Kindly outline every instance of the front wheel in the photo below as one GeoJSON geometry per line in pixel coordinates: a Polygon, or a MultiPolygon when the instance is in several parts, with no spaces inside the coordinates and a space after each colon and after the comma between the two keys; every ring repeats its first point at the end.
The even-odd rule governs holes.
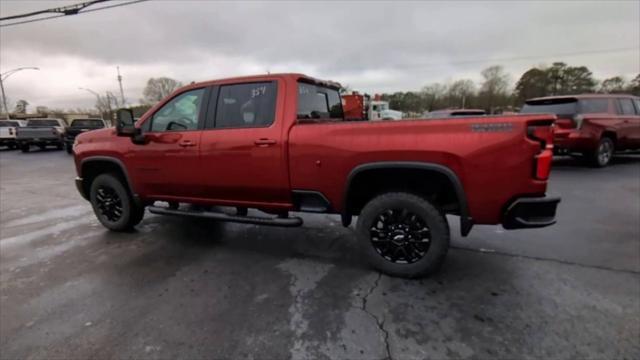
{"type": "Polygon", "coordinates": [[[376,197],[366,204],[358,218],[357,233],[362,250],[370,264],[375,268],[389,275],[412,278],[424,276],[433,273],[441,266],[449,247],[449,228],[445,217],[436,207],[426,200],[415,194],[399,193],[387,193],[376,197]]]}
{"type": "Polygon", "coordinates": [[[615,148],[614,143],[611,138],[607,137],[603,137],[600,141],[595,151],[592,155],[591,159],[594,166],[599,167],[604,167],[608,165],[613,155],[614,149],[615,148]]]}
{"type": "Polygon", "coordinates": [[[114,231],[124,231],[129,230],[141,221],[144,214],[144,208],[135,204],[127,189],[116,175],[112,174],[103,174],[96,177],[91,185],[90,192],[90,201],[96,216],[103,226],[114,231]]]}

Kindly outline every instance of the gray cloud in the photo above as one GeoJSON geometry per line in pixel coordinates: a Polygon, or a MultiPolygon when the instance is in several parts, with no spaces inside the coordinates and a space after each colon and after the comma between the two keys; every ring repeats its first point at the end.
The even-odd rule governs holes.
{"type": "MultiPolygon", "coordinates": [[[[480,70],[493,62],[461,63],[467,60],[497,59],[567,53],[586,50],[632,47],[640,43],[640,3],[636,1],[614,2],[299,2],[258,2],[154,1],[80,15],[0,29],[0,66],[3,71],[19,66],[40,66],[42,71],[17,75],[6,83],[11,99],[26,98],[35,104],[64,107],[93,106],[91,95],[76,90],[80,86],[103,90],[116,90],[115,65],[122,67],[128,99],[136,102],[147,78],[153,76],[171,76],[183,81],[199,80],[269,71],[300,71],[346,83],[357,89],[372,92],[418,89],[426,83],[468,77],[478,81],[480,70]]],[[[637,51],[619,53],[580,55],[568,57],[502,61],[515,81],[528,67],[557,60],[587,65],[600,77],[622,74],[630,77],[640,71],[640,56],[637,51]]],[[[51,2],[43,1],[26,2],[2,1],[0,7],[3,15],[68,4],[76,1],[51,2]]]]}

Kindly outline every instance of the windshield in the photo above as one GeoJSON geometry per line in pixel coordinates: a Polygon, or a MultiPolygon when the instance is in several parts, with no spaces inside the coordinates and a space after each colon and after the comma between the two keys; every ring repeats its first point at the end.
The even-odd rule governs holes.
{"type": "Polygon", "coordinates": [[[343,112],[341,99],[337,89],[330,88],[303,82],[298,82],[298,102],[297,119],[330,119],[334,120],[338,119],[343,120],[343,112]]]}
{"type": "Polygon", "coordinates": [[[19,127],[19,123],[15,121],[10,121],[2,120],[4,121],[0,121],[0,127],[19,127]]]}
{"type": "Polygon", "coordinates": [[[81,119],[77,120],[74,120],[71,125],[73,127],[83,127],[100,128],[104,127],[103,121],[102,120],[92,119],[81,119]]]}
{"type": "Polygon", "coordinates": [[[527,101],[519,113],[551,113],[557,115],[573,115],[578,112],[577,105],[578,104],[576,99],[548,99],[550,100],[534,101],[527,101]]]}
{"type": "Polygon", "coordinates": [[[59,125],[58,121],[54,120],[30,120],[27,122],[27,126],[32,127],[46,127],[59,126],[59,125]]]}

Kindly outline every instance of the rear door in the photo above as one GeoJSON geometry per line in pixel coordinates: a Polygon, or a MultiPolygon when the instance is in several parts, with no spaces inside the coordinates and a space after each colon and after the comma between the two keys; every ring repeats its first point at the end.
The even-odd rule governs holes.
{"type": "Polygon", "coordinates": [[[164,198],[183,198],[198,197],[200,190],[199,151],[208,91],[206,88],[191,89],[176,95],[161,107],[142,125],[147,143],[133,146],[133,151],[126,155],[132,166],[137,184],[142,188],[138,190],[148,196],[164,198]]]}
{"type": "Polygon", "coordinates": [[[640,113],[637,113],[640,109],[636,109],[632,98],[617,98],[618,112],[622,123],[620,127],[623,135],[623,147],[627,149],[635,149],[640,148],[640,113]]]}
{"type": "Polygon", "coordinates": [[[245,203],[249,206],[287,206],[290,202],[286,161],[286,146],[282,130],[284,102],[284,83],[280,80],[237,83],[217,86],[212,90],[206,126],[201,139],[201,169],[204,193],[206,198],[220,202],[245,203]]]}

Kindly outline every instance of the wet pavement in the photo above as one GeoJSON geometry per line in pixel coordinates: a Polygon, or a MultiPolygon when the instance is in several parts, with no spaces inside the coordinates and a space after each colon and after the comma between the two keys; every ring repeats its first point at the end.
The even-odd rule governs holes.
{"type": "Polygon", "coordinates": [[[89,205],[75,191],[73,180],[75,175],[71,157],[62,151],[32,152],[0,151],[0,359],[142,358],[149,359],[201,358],[316,359],[565,358],[640,358],[640,156],[619,157],[608,169],[586,168],[567,158],[556,160],[549,192],[563,196],[557,225],[549,228],[523,231],[505,231],[499,226],[475,227],[468,238],[461,238],[455,221],[451,221],[453,246],[440,273],[422,280],[391,279],[368,268],[356,250],[352,228],[344,229],[335,216],[303,215],[306,224],[302,228],[286,229],[147,215],[134,233],[110,233],[97,223],[89,205]]]}

